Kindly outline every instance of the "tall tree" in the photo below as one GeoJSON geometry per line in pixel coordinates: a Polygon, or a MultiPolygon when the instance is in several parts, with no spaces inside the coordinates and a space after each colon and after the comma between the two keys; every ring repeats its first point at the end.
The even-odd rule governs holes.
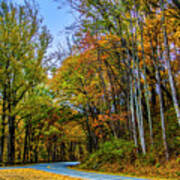
{"type": "MultiPolygon", "coordinates": [[[[174,109],[175,109],[178,122],[179,126],[180,124],[180,107],[178,102],[176,90],[173,77],[172,72],[171,62],[171,58],[169,46],[167,32],[166,24],[165,11],[165,4],[164,0],[160,0],[160,4],[162,15],[162,27],[164,40],[165,56],[166,65],[168,70],[168,76],[171,89],[172,97],[173,97],[174,109]]],[[[176,1],[172,1],[177,5],[178,5],[180,4],[176,1]]]]}
{"type": "Polygon", "coordinates": [[[15,5],[6,1],[2,1],[0,7],[1,18],[0,19],[0,40],[1,42],[0,49],[1,60],[2,64],[1,69],[3,72],[3,80],[2,85],[5,89],[3,94],[7,109],[6,108],[7,113],[9,134],[8,141],[8,162],[13,164],[15,157],[15,129],[16,117],[18,113],[18,105],[28,90],[41,81],[43,77],[43,72],[42,61],[47,48],[50,41],[50,37],[48,32],[45,27],[41,29],[41,21],[38,17],[38,11],[36,7],[30,3],[27,2],[23,5],[15,5]]]}

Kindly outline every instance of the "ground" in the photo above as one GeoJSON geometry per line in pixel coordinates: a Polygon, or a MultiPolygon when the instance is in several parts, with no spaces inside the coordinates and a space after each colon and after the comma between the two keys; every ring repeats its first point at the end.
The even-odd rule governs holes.
{"type": "Polygon", "coordinates": [[[11,169],[7,170],[0,170],[0,180],[82,180],[79,178],[73,178],[65,176],[55,174],[38,170],[30,169],[11,169]]]}
{"type": "Polygon", "coordinates": [[[55,163],[45,163],[28,165],[12,167],[0,167],[0,180],[74,180],[72,179],[78,180],[83,179],[81,178],[92,180],[145,180],[149,179],[154,180],[179,180],[178,176],[173,175],[177,172],[178,167],[175,167],[176,164],[171,163],[170,171],[168,171],[168,167],[166,168],[160,167],[155,169],[159,172],[164,172],[164,174],[155,173],[150,173],[153,168],[149,168],[142,166],[142,168],[134,169],[130,172],[130,167],[126,169],[128,170],[120,173],[124,173],[122,175],[115,171],[113,174],[112,170],[114,170],[118,167],[117,163],[115,168],[115,164],[108,165],[104,171],[100,173],[99,171],[79,170],[77,166],[74,166],[80,163],[76,162],[57,162],[55,163]],[[146,171],[146,174],[143,170],[142,172],[143,167],[146,171]],[[134,172],[138,172],[136,171],[140,172],[134,174],[134,172]],[[145,176],[150,176],[152,177],[147,177],[145,176]],[[72,177],[77,177],[75,178],[70,178],[72,177]],[[166,177],[165,174],[167,175],[167,179],[166,177]],[[112,173],[107,173],[110,172],[112,173]]]}

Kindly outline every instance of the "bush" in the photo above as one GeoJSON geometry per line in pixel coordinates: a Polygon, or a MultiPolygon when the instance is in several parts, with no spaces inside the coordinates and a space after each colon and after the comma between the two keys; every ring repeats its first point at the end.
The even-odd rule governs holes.
{"type": "Polygon", "coordinates": [[[111,163],[118,162],[120,165],[124,163],[131,162],[136,158],[135,154],[135,148],[134,143],[123,139],[113,139],[110,141],[108,141],[102,144],[100,144],[99,150],[90,155],[87,161],[81,165],[81,168],[87,168],[96,169],[100,167],[102,165],[106,163],[111,163]]]}

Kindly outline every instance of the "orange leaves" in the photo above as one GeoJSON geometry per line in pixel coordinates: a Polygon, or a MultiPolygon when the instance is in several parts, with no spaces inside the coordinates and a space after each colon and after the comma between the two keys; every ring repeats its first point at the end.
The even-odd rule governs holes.
{"type": "Polygon", "coordinates": [[[97,118],[97,119],[94,120],[92,125],[93,127],[97,127],[106,124],[104,123],[109,123],[111,121],[115,122],[120,121],[125,121],[127,120],[128,112],[124,111],[124,112],[119,113],[121,114],[109,114],[111,115],[103,114],[99,114],[97,118]]]}
{"type": "Polygon", "coordinates": [[[88,72],[87,76],[89,77],[90,76],[93,74],[94,74],[94,70],[92,69],[91,68],[88,72]]]}
{"type": "Polygon", "coordinates": [[[109,56],[108,54],[103,54],[101,57],[102,60],[104,60],[110,57],[109,56]]]}
{"type": "Polygon", "coordinates": [[[144,82],[144,78],[141,78],[140,81],[143,85],[145,81],[144,82]]]}
{"type": "Polygon", "coordinates": [[[124,112],[119,113],[121,114],[112,114],[111,116],[111,120],[115,122],[118,121],[122,121],[122,122],[127,120],[127,118],[128,112],[124,111],[124,112]]]}
{"type": "Polygon", "coordinates": [[[98,117],[99,122],[100,121],[105,121],[103,122],[108,121],[109,117],[108,115],[103,115],[101,113],[98,117]]]}
{"type": "Polygon", "coordinates": [[[91,118],[91,123],[93,130],[94,128],[95,133],[100,139],[106,137],[111,133],[111,129],[110,124],[118,125],[118,123],[119,121],[124,122],[126,122],[127,118],[129,112],[124,111],[119,114],[109,114],[111,115],[103,114],[99,114],[97,118],[97,119],[92,120],[91,118]]]}

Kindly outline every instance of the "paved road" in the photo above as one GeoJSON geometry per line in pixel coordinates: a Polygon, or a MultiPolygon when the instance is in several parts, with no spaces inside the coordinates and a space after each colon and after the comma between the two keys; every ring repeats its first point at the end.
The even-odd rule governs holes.
{"type": "Polygon", "coordinates": [[[77,177],[92,180],[144,180],[146,179],[134,178],[128,177],[124,177],[113,175],[107,175],[94,173],[84,172],[76,170],[69,169],[68,166],[78,165],[78,162],[59,162],[57,163],[50,163],[42,164],[30,165],[18,167],[10,167],[0,168],[0,170],[3,169],[14,169],[31,168],[36,169],[58,174],[65,175],[73,177],[77,177]]]}

